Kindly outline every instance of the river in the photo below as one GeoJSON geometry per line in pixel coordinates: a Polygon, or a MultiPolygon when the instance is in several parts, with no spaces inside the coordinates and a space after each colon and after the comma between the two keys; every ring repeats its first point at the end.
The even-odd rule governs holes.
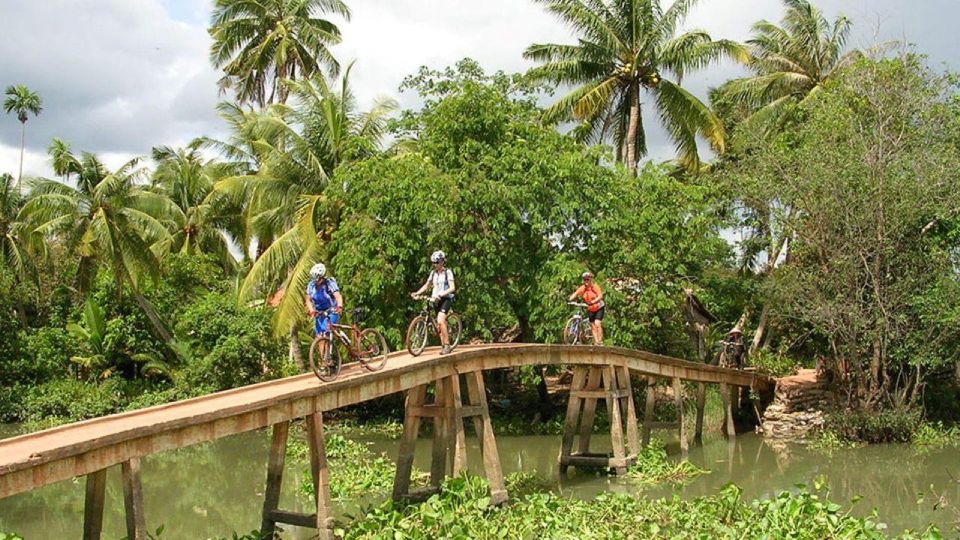
{"type": "MultiPolygon", "coordinates": [[[[847,506],[855,496],[863,497],[854,507],[854,514],[865,515],[875,508],[892,533],[936,522],[949,537],[960,515],[951,506],[960,503],[960,466],[960,450],[949,449],[921,452],[907,445],[886,445],[836,451],[829,455],[808,450],[800,444],[771,444],[755,434],[738,436],[732,444],[718,437],[690,449],[689,460],[710,472],[681,487],[646,488],[645,493],[653,497],[680,493],[684,498],[710,494],[731,480],[742,487],[746,498],[768,497],[802,482],[809,485],[821,475],[827,479],[833,500],[847,506]],[[950,504],[935,511],[936,498],[942,496],[950,504]]],[[[163,539],[197,539],[248,531],[259,527],[266,463],[268,436],[263,432],[252,432],[144,459],[142,471],[147,522],[151,531],[164,524],[163,539]]],[[[82,527],[84,481],[74,479],[0,501],[0,531],[17,532],[27,540],[78,537],[82,527]]],[[[558,436],[501,436],[497,439],[504,472],[535,471],[563,495],[588,498],[602,491],[630,491],[641,489],[626,480],[595,474],[575,473],[560,479],[555,465],[560,441],[558,436]]],[[[108,475],[104,538],[123,538],[123,505],[118,467],[108,475]]],[[[282,503],[283,508],[303,511],[306,502],[297,499],[293,491],[306,467],[288,461],[282,503]]],[[[365,441],[374,449],[395,456],[397,441],[369,436],[365,441]]],[[[428,470],[429,442],[423,439],[417,449],[416,466],[428,470]]],[[[383,493],[345,506],[351,513],[360,505],[383,499],[383,493]]],[[[478,449],[473,445],[469,455],[471,464],[480,464],[478,449]]],[[[292,531],[288,538],[309,538],[308,531],[292,531]]],[[[677,444],[667,444],[672,457],[680,456],[677,444]]]]}

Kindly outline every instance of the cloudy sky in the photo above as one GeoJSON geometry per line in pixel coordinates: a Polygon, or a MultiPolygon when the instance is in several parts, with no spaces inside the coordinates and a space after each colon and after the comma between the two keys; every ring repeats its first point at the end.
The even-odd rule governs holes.
{"type": "MultiPolygon", "coordinates": [[[[50,175],[45,149],[53,136],[69,141],[75,150],[97,151],[112,167],[133,156],[147,154],[153,145],[182,145],[198,135],[221,135],[224,130],[215,113],[218,74],[208,63],[209,40],[206,27],[212,0],[0,0],[0,86],[24,84],[43,95],[44,113],[28,122],[24,175],[50,175]]],[[[569,32],[529,0],[346,0],[353,13],[351,22],[339,21],[345,40],[333,50],[342,63],[357,59],[352,78],[360,103],[369,103],[376,95],[393,95],[406,107],[416,106],[416,96],[398,94],[397,87],[402,78],[422,65],[441,68],[469,55],[489,70],[523,71],[530,66],[520,55],[531,42],[569,42],[569,32]]],[[[878,40],[905,39],[929,56],[932,64],[960,68],[954,29],[960,14],[960,0],[818,0],[830,19],[842,12],[855,20],[852,46],[865,46],[878,40]]],[[[748,39],[750,24],[761,18],[778,21],[783,11],[779,0],[703,0],[687,20],[687,27],[707,29],[715,38],[748,39]]],[[[19,124],[12,115],[0,117],[0,172],[16,172],[19,161],[19,124]]],[[[703,98],[706,89],[740,73],[734,65],[722,65],[689,78],[686,84],[703,98]]],[[[665,160],[673,155],[653,117],[647,119],[652,157],[665,160]]]]}

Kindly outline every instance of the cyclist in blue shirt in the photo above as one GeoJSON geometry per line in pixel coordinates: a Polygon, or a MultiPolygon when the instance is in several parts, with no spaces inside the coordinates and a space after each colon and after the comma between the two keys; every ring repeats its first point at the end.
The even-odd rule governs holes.
{"type": "Polygon", "coordinates": [[[330,324],[337,324],[344,305],[342,295],[335,279],[326,275],[326,266],[320,262],[310,269],[310,280],[306,288],[305,305],[308,314],[315,320],[314,327],[314,335],[330,331],[330,324]]]}

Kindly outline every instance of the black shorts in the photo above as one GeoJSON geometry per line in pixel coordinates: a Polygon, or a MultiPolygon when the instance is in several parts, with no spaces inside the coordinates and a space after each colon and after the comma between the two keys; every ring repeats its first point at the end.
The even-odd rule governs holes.
{"type": "Polygon", "coordinates": [[[446,296],[434,303],[434,309],[437,314],[442,313],[449,313],[452,309],[453,300],[450,296],[446,296]]]}
{"type": "Polygon", "coordinates": [[[602,321],[604,315],[605,307],[601,307],[600,309],[595,312],[588,312],[588,319],[591,323],[597,321],[602,321]]]}

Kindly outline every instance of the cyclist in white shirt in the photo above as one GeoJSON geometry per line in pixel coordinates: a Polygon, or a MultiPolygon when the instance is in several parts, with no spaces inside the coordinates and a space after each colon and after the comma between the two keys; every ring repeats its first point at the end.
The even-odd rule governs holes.
{"type": "Polygon", "coordinates": [[[442,346],[440,354],[448,354],[451,350],[447,325],[447,314],[451,311],[456,287],[453,274],[450,269],[445,268],[445,255],[443,251],[437,251],[432,254],[430,259],[434,266],[426,281],[418,291],[411,293],[412,297],[416,298],[425,292],[427,288],[432,286],[431,301],[436,312],[442,346]]]}

